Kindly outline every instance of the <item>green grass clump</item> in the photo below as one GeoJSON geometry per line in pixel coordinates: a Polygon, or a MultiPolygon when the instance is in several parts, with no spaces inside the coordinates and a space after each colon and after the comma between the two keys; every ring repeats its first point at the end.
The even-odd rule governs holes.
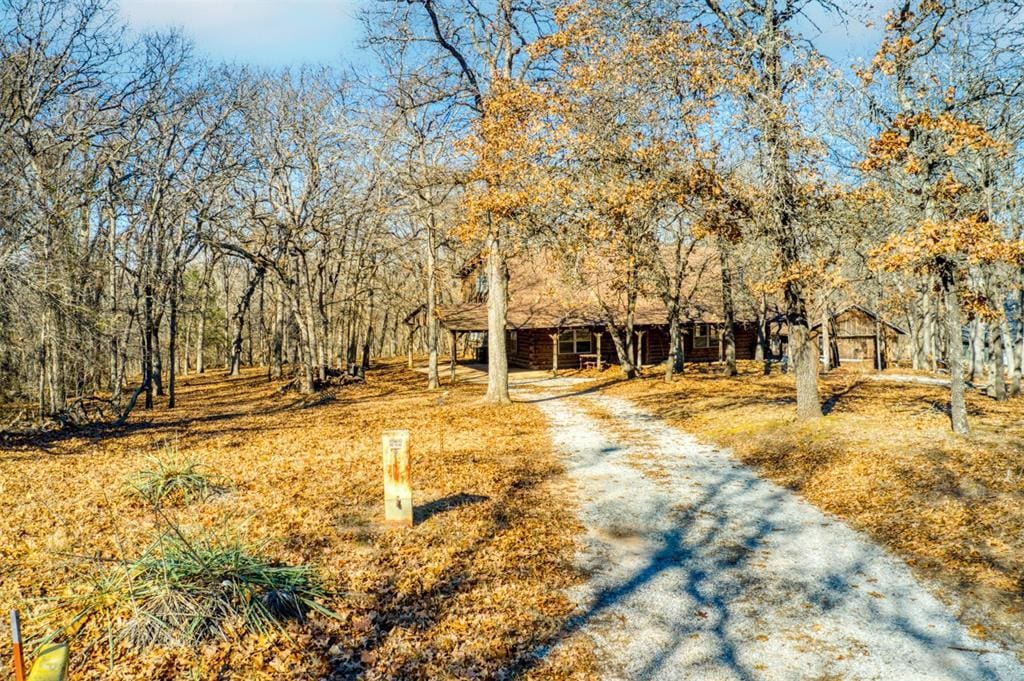
{"type": "Polygon", "coordinates": [[[206,537],[186,538],[176,527],[133,561],[121,563],[103,572],[96,580],[91,591],[74,597],[70,603],[73,616],[69,622],[46,638],[71,638],[77,635],[93,639],[86,647],[107,642],[126,643],[138,649],[153,645],[194,646],[214,637],[227,638],[228,632],[241,628],[252,632],[265,633],[291,619],[303,620],[311,611],[334,616],[320,601],[329,595],[309,565],[292,566],[280,564],[243,545],[240,541],[206,537]]]}
{"type": "Polygon", "coordinates": [[[137,496],[154,505],[161,506],[177,504],[187,504],[208,499],[213,496],[229,491],[232,487],[229,481],[215,473],[197,459],[180,457],[172,454],[159,458],[152,458],[150,467],[135,474],[128,482],[129,493],[137,496]]]}

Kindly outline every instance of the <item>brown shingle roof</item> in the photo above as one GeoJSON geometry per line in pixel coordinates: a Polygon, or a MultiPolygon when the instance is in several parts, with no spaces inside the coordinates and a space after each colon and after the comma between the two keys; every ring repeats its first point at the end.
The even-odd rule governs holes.
{"type": "MultiPolygon", "coordinates": [[[[542,252],[519,258],[510,263],[508,325],[511,329],[587,327],[606,324],[608,318],[598,296],[603,295],[615,318],[624,317],[625,305],[623,296],[616,291],[612,279],[596,276],[586,285],[571,278],[563,272],[556,257],[542,252]]],[[[682,314],[683,320],[718,324],[722,320],[721,303],[720,270],[715,266],[699,268],[701,275],[699,281],[695,274],[684,286],[684,293],[695,292],[682,314]]],[[[470,301],[439,308],[437,314],[443,325],[452,331],[485,331],[487,327],[486,301],[470,301]]],[[[660,297],[648,292],[638,298],[634,323],[639,326],[667,324],[667,311],[660,297]]],[[[717,262],[717,254],[704,252],[701,257],[711,257],[717,262]]]]}

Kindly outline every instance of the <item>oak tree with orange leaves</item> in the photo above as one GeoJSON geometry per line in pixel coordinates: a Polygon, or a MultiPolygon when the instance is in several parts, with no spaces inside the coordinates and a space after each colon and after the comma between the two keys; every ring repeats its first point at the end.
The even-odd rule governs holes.
{"type": "MultiPolygon", "coordinates": [[[[1001,295],[990,301],[972,273],[986,272],[997,263],[1021,262],[1022,242],[1009,237],[991,193],[995,178],[989,173],[976,172],[1011,154],[1011,147],[997,137],[993,127],[975,112],[978,99],[998,99],[970,80],[985,76],[975,57],[959,45],[957,29],[964,31],[973,23],[984,24],[991,4],[907,0],[887,17],[886,35],[873,61],[860,75],[865,84],[889,88],[892,103],[878,135],[869,144],[860,168],[869,176],[901,189],[881,196],[889,211],[899,217],[892,235],[873,252],[879,267],[907,272],[931,282],[942,297],[946,360],[950,375],[950,415],[953,432],[968,433],[963,347],[965,313],[971,317],[1001,320],[1003,313],[1001,295]],[[943,74],[934,66],[937,56],[963,68],[943,74]]],[[[1005,398],[1002,340],[996,344],[997,366],[993,374],[995,397],[1005,398]]]]}
{"type": "Polygon", "coordinates": [[[638,8],[625,3],[571,2],[556,13],[560,30],[537,46],[559,54],[559,71],[549,87],[547,164],[552,177],[551,236],[573,277],[593,291],[625,377],[632,378],[638,369],[635,323],[638,298],[645,294],[660,296],[667,310],[671,357],[666,369],[667,379],[682,366],[681,311],[683,284],[698,237],[696,225],[706,205],[722,192],[715,168],[718,149],[710,132],[716,97],[728,75],[713,36],[700,27],[665,16],[657,6],[638,8]]]}

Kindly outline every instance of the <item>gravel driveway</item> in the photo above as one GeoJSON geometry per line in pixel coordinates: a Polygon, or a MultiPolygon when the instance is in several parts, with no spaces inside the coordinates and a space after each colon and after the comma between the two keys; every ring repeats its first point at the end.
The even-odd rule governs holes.
{"type": "Polygon", "coordinates": [[[550,421],[554,442],[565,454],[568,469],[577,486],[586,539],[579,559],[592,577],[575,596],[581,611],[568,633],[581,631],[594,639],[608,679],[763,679],[840,680],[1024,680],[1024,668],[1013,654],[990,642],[972,638],[944,605],[918,583],[905,564],[862,535],[779,486],[762,479],[726,452],[703,444],[623,400],[597,394],[568,395],[553,393],[520,395],[538,405],[550,421]],[[595,409],[611,418],[594,418],[595,409]]]}

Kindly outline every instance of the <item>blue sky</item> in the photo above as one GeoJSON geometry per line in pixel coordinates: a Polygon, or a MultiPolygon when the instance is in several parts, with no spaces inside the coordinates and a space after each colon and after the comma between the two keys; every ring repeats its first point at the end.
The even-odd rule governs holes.
{"type": "MultiPolygon", "coordinates": [[[[375,0],[120,0],[122,15],[135,30],[173,27],[181,27],[194,41],[199,52],[217,61],[237,62],[272,67],[317,63],[361,62],[367,59],[358,48],[362,30],[357,15],[360,5],[375,0]]],[[[841,65],[847,66],[856,58],[870,58],[877,48],[880,38],[881,18],[890,2],[882,0],[872,5],[858,8],[845,25],[817,11],[812,18],[817,27],[806,25],[807,34],[815,39],[816,46],[841,65]],[[874,21],[874,28],[865,27],[867,21],[874,21]]]]}
{"type": "Polygon", "coordinates": [[[276,67],[306,63],[334,63],[360,60],[358,45],[361,35],[361,27],[357,17],[358,9],[364,0],[120,0],[121,14],[134,30],[147,30],[180,27],[194,42],[199,53],[215,60],[276,67]]]}

